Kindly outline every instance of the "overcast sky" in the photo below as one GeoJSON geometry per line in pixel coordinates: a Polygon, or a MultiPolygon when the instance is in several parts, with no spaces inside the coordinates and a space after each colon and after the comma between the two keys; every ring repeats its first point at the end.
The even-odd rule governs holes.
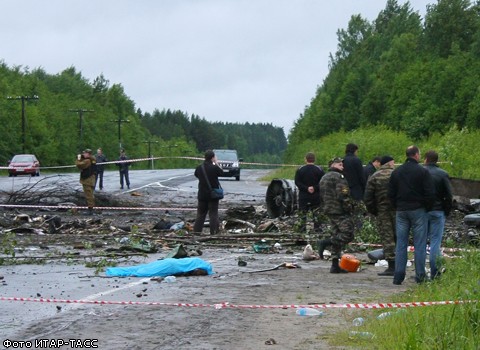
{"type": "MultiPolygon", "coordinates": [[[[329,53],[335,53],[337,46],[337,30],[346,28],[351,15],[358,14],[372,22],[386,5],[386,0],[92,0],[0,0],[0,59],[10,67],[20,66],[32,69],[40,67],[50,74],[56,74],[73,65],[90,83],[101,74],[112,83],[121,84],[127,94],[143,112],[151,112],[155,109],[180,110],[189,114],[193,113],[210,121],[269,123],[283,128],[287,134],[328,74],[329,53]]],[[[423,16],[427,5],[435,0],[411,0],[412,8],[423,16]]]]}

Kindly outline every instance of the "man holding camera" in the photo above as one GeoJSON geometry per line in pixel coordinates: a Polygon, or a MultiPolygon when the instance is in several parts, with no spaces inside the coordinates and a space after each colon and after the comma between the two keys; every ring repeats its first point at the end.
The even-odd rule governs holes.
{"type": "Polygon", "coordinates": [[[93,208],[95,205],[94,193],[96,174],[96,161],[95,156],[92,155],[92,149],[85,149],[82,153],[77,155],[76,164],[77,168],[81,170],[80,177],[80,183],[82,184],[85,195],[88,208],[88,215],[93,215],[93,208]]]}

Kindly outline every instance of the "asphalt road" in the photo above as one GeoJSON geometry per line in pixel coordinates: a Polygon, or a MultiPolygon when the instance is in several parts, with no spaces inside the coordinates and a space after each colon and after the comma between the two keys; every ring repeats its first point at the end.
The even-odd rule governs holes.
{"type": "MultiPolygon", "coordinates": [[[[94,274],[93,269],[87,268],[82,264],[69,265],[63,262],[53,260],[43,265],[26,265],[0,266],[0,297],[63,299],[74,300],[126,300],[139,301],[139,295],[148,294],[141,291],[151,288],[149,294],[153,295],[149,279],[128,278],[120,279],[86,277],[94,274]]],[[[178,202],[195,199],[198,181],[193,175],[193,169],[176,169],[172,170],[134,170],[130,171],[131,189],[120,190],[118,171],[105,171],[103,192],[118,196],[127,195],[132,192],[148,192],[154,196],[163,196],[167,193],[173,193],[178,202]]],[[[24,340],[18,338],[22,328],[34,324],[39,324],[59,313],[72,312],[72,321],[74,320],[75,310],[81,305],[75,304],[61,303],[10,301],[0,300],[0,344],[4,347],[3,341],[7,339],[24,340]]],[[[222,178],[221,182],[226,194],[225,201],[263,204],[268,183],[258,180],[267,174],[268,170],[243,170],[241,180],[236,182],[234,178],[222,178]]],[[[57,175],[43,174],[39,177],[21,176],[0,178],[0,191],[5,192],[40,186],[53,187],[66,185],[80,189],[77,173],[57,175]]],[[[160,253],[151,255],[146,258],[137,258],[138,263],[151,262],[165,255],[160,253]]],[[[54,337],[55,328],[52,334],[45,334],[44,337],[54,337]]]]}
{"type": "MultiPolygon", "coordinates": [[[[198,181],[193,174],[193,169],[169,169],[167,170],[132,170],[129,172],[131,185],[129,189],[120,190],[120,180],[118,171],[105,171],[104,176],[104,187],[103,192],[119,195],[149,189],[158,190],[162,192],[171,191],[180,191],[195,194],[197,190],[198,181]]],[[[75,189],[81,189],[78,173],[60,174],[48,174],[43,172],[39,177],[23,176],[11,177],[5,176],[0,178],[0,192],[7,192],[17,191],[21,189],[33,187],[53,187],[63,185],[75,189]]],[[[270,170],[258,170],[242,169],[242,173],[241,180],[236,182],[234,178],[221,178],[221,183],[226,193],[233,195],[262,196],[264,197],[267,185],[264,183],[259,183],[259,179],[267,174],[270,170]]]]}

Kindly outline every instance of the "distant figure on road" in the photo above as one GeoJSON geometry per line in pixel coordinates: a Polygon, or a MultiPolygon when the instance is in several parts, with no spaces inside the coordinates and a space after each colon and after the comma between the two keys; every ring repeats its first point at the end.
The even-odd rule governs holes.
{"type": "Polygon", "coordinates": [[[129,167],[132,163],[127,161],[129,159],[126,155],[124,149],[121,149],[119,158],[118,159],[119,162],[115,164],[119,167],[120,181],[121,189],[124,189],[124,183],[126,184],[128,189],[130,189],[129,171],[129,167]]]}
{"type": "Polygon", "coordinates": [[[80,183],[82,184],[88,208],[88,215],[93,215],[93,208],[95,205],[94,192],[96,172],[96,160],[92,153],[91,149],[85,149],[82,153],[77,155],[76,164],[77,168],[81,170],[80,177],[80,183]]]}
{"type": "Polygon", "coordinates": [[[107,158],[103,153],[102,148],[98,148],[97,151],[96,157],[97,167],[96,165],[97,170],[96,174],[95,185],[96,186],[98,180],[100,190],[103,190],[103,184],[104,164],[101,164],[108,161],[107,158]]]}

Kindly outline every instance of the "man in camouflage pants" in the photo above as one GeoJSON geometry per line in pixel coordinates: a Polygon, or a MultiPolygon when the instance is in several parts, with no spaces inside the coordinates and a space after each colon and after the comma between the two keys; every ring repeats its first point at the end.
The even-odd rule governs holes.
{"type": "Polygon", "coordinates": [[[328,217],[332,232],[331,237],[326,239],[320,240],[318,243],[320,258],[323,259],[323,253],[326,247],[331,245],[332,255],[332,265],[329,273],[346,273],[349,271],[342,269],[339,265],[339,260],[341,257],[341,252],[344,245],[352,241],[354,237],[354,223],[352,219],[353,207],[353,201],[350,195],[349,185],[343,174],[343,164],[341,158],[334,158],[329,163],[329,171],[322,178],[320,182],[320,193],[323,213],[328,217]]]}
{"type": "Polygon", "coordinates": [[[388,196],[388,188],[390,177],[395,165],[394,160],[391,156],[383,156],[380,162],[381,166],[379,170],[374,173],[368,180],[364,198],[364,202],[369,213],[376,216],[376,223],[381,242],[383,246],[384,256],[388,263],[388,268],[383,272],[378,273],[379,276],[393,276],[395,271],[395,250],[396,236],[395,232],[396,218],[395,219],[396,212],[388,196]]]}

